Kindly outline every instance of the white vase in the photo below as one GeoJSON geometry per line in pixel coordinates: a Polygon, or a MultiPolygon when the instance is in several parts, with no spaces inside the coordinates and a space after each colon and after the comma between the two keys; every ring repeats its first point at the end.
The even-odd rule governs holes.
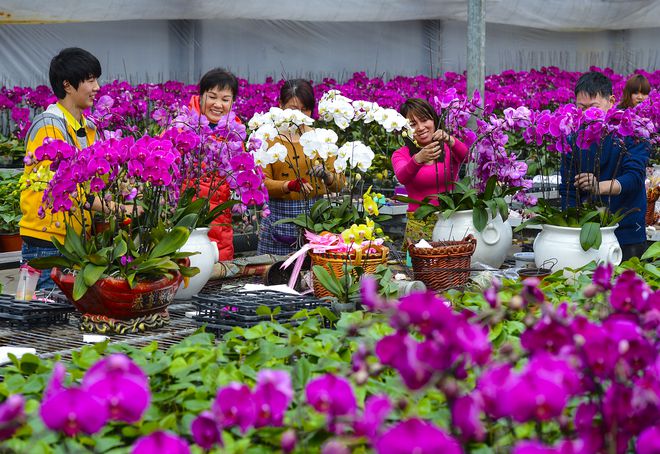
{"type": "Polygon", "coordinates": [[[599,249],[583,250],[580,243],[580,228],[565,227],[543,224],[541,232],[537,235],[533,246],[535,258],[535,263],[538,268],[550,268],[554,271],[566,268],[579,268],[593,261],[599,262],[609,262],[616,266],[622,262],[622,252],[614,231],[618,226],[607,227],[601,228],[602,242],[599,249]]]}
{"type": "Polygon", "coordinates": [[[213,266],[219,259],[219,253],[216,244],[208,238],[208,234],[209,228],[197,228],[191,232],[188,240],[180,250],[186,252],[198,252],[200,253],[189,257],[191,267],[198,267],[200,272],[189,279],[188,286],[184,288],[185,283],[182,283],[175,296],[175,300],[188,300],[194,295],[200,292],[209,279],[213,271],[213,266]]]}
{"type": "Polygon", "coordinates": [[[477,239],[477,245],[471,260],[472,265],[479,263],[498,269],[504,261],[512,245],[512,228],[508,221],[503,221],[499,213],[494,219],[489,212],[489,219],[483,231],[477,232],[472,221],[473,210],[456,211],[446,219],[438,212],[438,220],[434,228],[432,240],[438,241],[461,240],[470,233],[477,239]]]}

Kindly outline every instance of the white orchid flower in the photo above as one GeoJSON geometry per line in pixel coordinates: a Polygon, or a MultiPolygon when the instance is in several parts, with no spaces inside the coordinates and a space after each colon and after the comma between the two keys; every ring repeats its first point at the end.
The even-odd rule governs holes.
{"type": "Polygon", "coordinates": [[[283,144],[279,143],[275,143],[268,149],[268,153],[277,161],[284,162],[288,154],[288,150],[283,144]]]}

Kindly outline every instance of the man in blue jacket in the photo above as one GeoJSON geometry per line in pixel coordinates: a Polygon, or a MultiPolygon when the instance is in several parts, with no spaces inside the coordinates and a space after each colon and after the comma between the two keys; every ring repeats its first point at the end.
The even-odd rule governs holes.
{"type": "MultiPolygon", "coordinates": [[[[594,198],[609,208],[612,213],[634,210],[621,220],[615,232],[623,253],[623,261],[635,256],[640,257],[646,249],[645,219],[646,203],[645,178],[650,144],[646,141],[641,141],[630,138],[623,140],[608,135],[598,144],[594,144],[588,149],[578,150],[574,144],[573,156],[563,157],[561,168],[562,182],[561,192],[563,208],[576,205],[576,200],[583,201],[594,198]]],[[[582,111],[594,106],[606,112],[613,107],[615,99],[612,93],[612,81],[606,76],[597,72],[590,72],[582,75],[575,86],[576,104],[582,111]]]]}

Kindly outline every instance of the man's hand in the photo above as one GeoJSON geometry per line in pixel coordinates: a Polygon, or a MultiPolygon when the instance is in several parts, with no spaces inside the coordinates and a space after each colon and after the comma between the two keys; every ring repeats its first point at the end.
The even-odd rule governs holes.
{"type": "Polygon", "coordinates": [[[582,191],[598,194],[599,192],[599,183],[596,177],[593,173],[580,173],[575,176],[574,183],[575,187],[582,191]]]}

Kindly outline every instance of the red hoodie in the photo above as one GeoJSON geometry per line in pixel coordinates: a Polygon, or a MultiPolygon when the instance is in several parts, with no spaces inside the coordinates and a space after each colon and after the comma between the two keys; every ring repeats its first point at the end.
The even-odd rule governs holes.
{"type": "MultiPolygon", "coordinates": [[[[232,219],[230,208],[222,212],[213,222],[210,226],[208,235],[211,240],[215,242],[218,248],[220,261],[228,260],[232,260],[234,256],[232,219]]],[[[210,210],[230,199],[230,189],[228,184],[224,182],[213,194],[210,200],[210,210]]],[[[211,178],[203,178],[200,182],[199,197],[209,197],[211,178]]],[[[200,110],[199,95],[193,95],[190,101],[190,107],[199,114],[200,110]]]]}

